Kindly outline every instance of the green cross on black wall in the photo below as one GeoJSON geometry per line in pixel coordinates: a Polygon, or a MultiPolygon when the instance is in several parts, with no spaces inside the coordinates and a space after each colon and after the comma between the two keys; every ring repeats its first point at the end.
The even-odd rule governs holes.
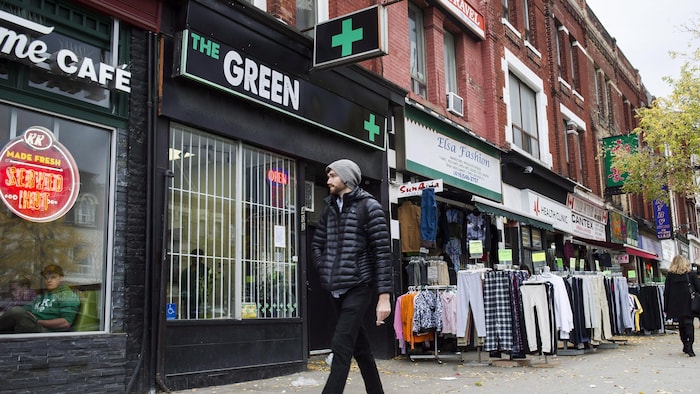
{"type": "Polygon", "coordinates": [[[379,135],[381,130],[380,131],[380,127],[376,124],[375,116],[374,114],[370,114],[368,120],[364,121],[364,128],[368,133],[368,137],[371,142],[375,142],[375,136],[379,135]]]}

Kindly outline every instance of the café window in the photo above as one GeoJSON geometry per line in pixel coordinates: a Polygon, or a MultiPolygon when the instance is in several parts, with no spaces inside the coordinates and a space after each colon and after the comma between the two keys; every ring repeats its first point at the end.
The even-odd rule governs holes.
{"type": "Polygon", "coordinates": [[[64,317],[71,327],[59,331],[105,331],[107,314],[105,306],[109,288],[105,279],[112,253],[110,223],[111,202],[109,197],[112,193],[114,130],[62,118],[51,114],[0,103],[0,140],[5,141],[20,136],[31,126],[41,126],[51,131],[54,138],[68,150],[75,160],[80,176],[80,188],[76,204],[60,218],[52,221],[39,223],[23,219],[13,213],[4,203],[0,203],[0,312],[5,313],[13,306],[21,306],[30,303],[38,296],[49,293],[48,282],[41,271],[48,265],[58,265],[63,273],[59,285],[67,287],[66,291],[75,294],[76,303],[71,306],[64,317]],[[29,284],[21,297],[9,290],[21,282],[29,284]]]}
{"type": "Polygon", "coordinates": [[[294,160],[180,125],[171,126],[169,150],[170,168],[174,175],[168,189],[168,224],[169,228],[167,288],[168,319],[294,318],[299,316],[298,299],[296,164],[294,160]]]}

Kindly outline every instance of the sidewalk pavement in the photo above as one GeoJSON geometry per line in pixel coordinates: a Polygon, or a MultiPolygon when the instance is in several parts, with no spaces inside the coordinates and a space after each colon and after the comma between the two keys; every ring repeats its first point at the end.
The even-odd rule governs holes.
{"type": "MultiPolygon", "coordinates": [[[[690,358],[682,352],[682,346],[676,331],[668,330],[665,334],[625,336],[616,337],[617,342],[610,348],[592,350],[580,355],[538,356],[527,356],[525,362],[518,363],[505,357],[501,359],[490,358],[488,353],[466,352],[462,354],[463,360],[447,357],[440,363],[433,358],[411,361],[406,355],[388,360],[376,360],[386,393],[419,394],[454,393],[630,393],[638,394],[651,393],[688,393],[700,391],[700,383],[695,377],[700,364],[700,357],[690,358]]],[[[314,356],[310,360],[306,371],[285,376],[221,386],[184,390],[176,393],[218,394],[239,393],[320,393],[329,372],[324,356],[314,356]]],[[[366,393],[358,368],[353,364],[347,383],[345,394],[366,393]]],[[[695,351],[700,354],[700,331],[696,328],[696,341],[695,351]]]]}

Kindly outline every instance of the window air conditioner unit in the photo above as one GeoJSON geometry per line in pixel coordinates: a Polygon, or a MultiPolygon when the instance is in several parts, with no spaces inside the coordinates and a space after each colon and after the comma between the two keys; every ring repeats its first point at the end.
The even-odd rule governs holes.
{"type": "Polygon", "coordinates": [[[447,92],[447,110],[452,113],[459,116],[463,116],[463,99],[458,94],[451,92],[447,92]]]}

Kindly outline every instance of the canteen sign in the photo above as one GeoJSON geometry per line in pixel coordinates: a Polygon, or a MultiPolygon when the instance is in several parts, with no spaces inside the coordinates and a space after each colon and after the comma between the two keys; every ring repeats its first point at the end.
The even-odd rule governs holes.
{"type": "Polygon", "coordinates": [[[27,129],[23,135],[9,141],[0,153],[0,196],[8,208],[19,217],[32,222],[49,222],[59,219],[71,209],[78,195],[80,182],[78,168],[71,154],[64,146],[54,139],[53,133],[44,127],[34,126],[27,129]]]}

